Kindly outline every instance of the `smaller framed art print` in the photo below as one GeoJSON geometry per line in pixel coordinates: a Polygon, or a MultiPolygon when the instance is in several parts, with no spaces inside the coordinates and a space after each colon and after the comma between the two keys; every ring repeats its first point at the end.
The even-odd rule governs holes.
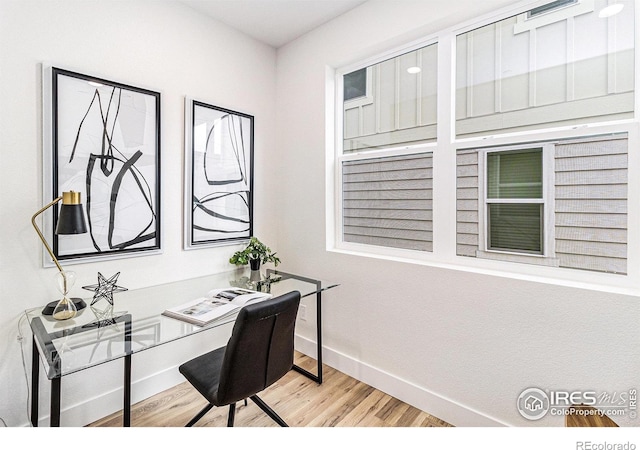
{"type": "Polygon", "coordinates": [[[254,116],[222,108],[187,98],[185,104],[185,222],[184,242],[185,250],[232,243],[247,240],[253,235],[253,160],[254,138],[254,116]]]}
{"type": "Polygon", "coordinates": [[[141,255],[145,252],[160,252],[160,93],[54,67],[43,67],[44,132],[44,201],[48,202],[66,190],[80,192],[87,219],[88,233],[75,236],[55,236],[57,210],[49,219],[45,218],[45,227],[50,237],[55,255],[60,261],[141,255]]]}

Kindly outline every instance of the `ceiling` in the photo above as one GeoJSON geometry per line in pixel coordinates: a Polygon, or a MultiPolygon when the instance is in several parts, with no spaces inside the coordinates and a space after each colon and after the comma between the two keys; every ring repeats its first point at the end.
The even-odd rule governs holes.
{"type": "Polygon", "coordinates": [[[278,48],[294,40],[315,28],[341,15],[366,1],[367,0],[178,0],[199,12],[226,24],[252,37],[273,47],[278,48]]]}

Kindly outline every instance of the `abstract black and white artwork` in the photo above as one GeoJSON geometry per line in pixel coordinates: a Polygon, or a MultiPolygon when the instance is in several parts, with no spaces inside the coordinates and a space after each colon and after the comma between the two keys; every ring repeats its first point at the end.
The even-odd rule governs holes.
{"type": "Polygon", "coordinates": [[[71,190],[80,192],[86,213],[88,231],[85,235],[54,236],[56,214],[53,215],[50,231],[56,256],[60,260],[99,257],[134,256],[144,252],[160,250],[160,93],[52,67],[42,77],[50,76],[50,121],[45,110],[45,127],[49,122],[51,130],[45,130],[44,134],[50,133],[50,146],[45,145],[44,152],[51,152],[51,156],[45,158],[45,178],[49,170],[46,166],[50,162],[51,180],[44,182],[50,185],[52,197],[71,190]]]}
{"type": "Polygon", "coordinates": [[[236,242],[249,239],[252,234],[253,224],[253,141],[254,131],[253,116],[214,106],[187,98],[185,105],[185,240],[185,249],[191,249],[236,242]]]}

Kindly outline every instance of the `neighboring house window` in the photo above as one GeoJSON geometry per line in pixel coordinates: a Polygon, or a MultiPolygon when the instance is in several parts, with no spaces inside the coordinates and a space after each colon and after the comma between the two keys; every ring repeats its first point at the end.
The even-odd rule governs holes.
{"type": "Polygon", "coordinates": [[[367,96],[367,72],[366,68],[364,68],[344,75],[344,101],[348,101],[357,98],[367,96]]]}
{"type": "Polygon", "coordinates": [[[532,150],[500,151],[486,152],[486,179],[487,193],[486,197],[487,249],[536,254],[543,254],[544,216],[543,175],[543,167],[542,148],[532,150]]]}
{"type": "Polygon", "coordinates": [[[530,18],[553,11],[566,6],[578,3],[578,0],[556,0],[541,6],[532,9],[532,10],[528,11],[527,16],[530,18]]]}

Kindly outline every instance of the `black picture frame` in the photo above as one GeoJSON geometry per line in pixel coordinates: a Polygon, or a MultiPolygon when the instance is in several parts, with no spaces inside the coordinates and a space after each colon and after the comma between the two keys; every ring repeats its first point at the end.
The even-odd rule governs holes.
{"type": "Polygon", "coordinates": [[[56,67],[46,67],[43,74],[44,124],[44,181],[45,199],[54,198],[63,192],[73,190],[81,193],[89,231],[84,235],[58,236],[54,233],[58,213],[55,207],[50,218],[45,217],[45,228],[50,234],[54,254],[60,262],[134,256],[161,251],[161,98],[158,92],[56,67]]]}
{"type": "Polygon", "coordinates": [[[249,240],[253,232],[254,116],[192,99],[185,98],[185,155],[184,248],[188,250],[236,243],[249,240]]]}

